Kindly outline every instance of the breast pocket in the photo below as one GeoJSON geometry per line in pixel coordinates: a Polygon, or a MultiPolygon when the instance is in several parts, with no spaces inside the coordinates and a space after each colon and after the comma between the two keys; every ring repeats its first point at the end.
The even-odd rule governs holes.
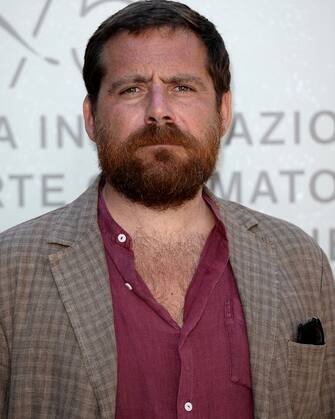
{"type": "Polygon", "coordinates": [[[225,299],[225,308],[224,310],[225,326],[227,334],[229,350],[230,374],[230,378],[232,382],[238,384],[251,388],[252,384],[251,379],[249,349],[248,339],[244,316],[241,304],[238,297],[225,299]]]}
{"type": "Polygon", "coordinates": [[[289,391],[291,403],[295,419],[314,419],[319,409],[319,403],[323,366],[326,349],[326,345],[318,345],[304,344],[288,341],[288,367],[289,391]]]}

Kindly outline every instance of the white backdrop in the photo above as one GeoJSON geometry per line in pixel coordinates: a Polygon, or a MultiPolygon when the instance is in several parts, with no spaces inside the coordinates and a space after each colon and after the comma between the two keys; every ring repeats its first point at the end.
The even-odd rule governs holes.
{"type": "MultiPolygon", "coordinates": [[[[315,237],[326,251],[335,269],[335,127],[335,0],[316,1],[312,0],[285,0],[274,2],[263,0],[218,0],[205,2],[200,0],[184,0],[188,4],[206,16],[216,24],[226,43],[232,62],[234,109],[234,122],[215,174],[208,185],[217,193],[256,209],[293,222],[315,237]]],[[[88,38],[102,20],[131,1],[93,0],[32,0],[28,2],[3,0],[0,4],[0,231],[71,201],[84,190],[98,170],[95,149],[86,136],[81,115],[81,107],[85,91],[80,72],[83,54],[88,38]]]]}

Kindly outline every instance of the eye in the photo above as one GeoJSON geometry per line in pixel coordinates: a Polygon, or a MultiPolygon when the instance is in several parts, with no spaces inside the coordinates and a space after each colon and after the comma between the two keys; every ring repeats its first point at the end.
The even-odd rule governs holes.
{"type": "Polygon", "coordinates": [[[190,92],[194,90],[192,87],[185,85],[179,85],[174,88],[179,92],[184,93],[190,92]]]}
{"type": "Polygon", "coordinates": [[[139,88],[135,86],[132,86],[126,89],[121,91],[120,94],[123,95],[130,95],[135,94],[140,92],[140,89],[139,88]]]}

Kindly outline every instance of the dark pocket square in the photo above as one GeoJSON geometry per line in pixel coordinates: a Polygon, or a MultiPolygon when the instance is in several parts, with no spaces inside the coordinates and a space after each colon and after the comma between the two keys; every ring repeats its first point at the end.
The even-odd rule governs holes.
{"type": "Polygon", "coordinates": [[[313,317],[312,319],[303,324],[302,323],[298,325],[297,343],[309,344],[318,345],[322,345],[325,343],[324,338],[324,334],[321,322],[318,318],[313,317]]]}

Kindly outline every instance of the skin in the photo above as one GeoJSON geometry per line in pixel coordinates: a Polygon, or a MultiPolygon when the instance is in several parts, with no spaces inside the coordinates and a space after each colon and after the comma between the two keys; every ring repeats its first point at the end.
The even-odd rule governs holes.
{"type": "MultiPolygon", "coordinates": [[[[133,35],[123,32],[110,39],[105,46],[102,59],[108,72],[102,81],[94,117],[89,97],[85,97],[83,108],[86,131],[92,142],[95,137],[95,118],[111,126],[118,136],[120,142],[130,134],[148,124],[162,125],[173,122],[183,130],[192,134],[198,138],[204,138],[205,128],[213,122],[217,111],[214,86],[206,67],[207,53],[204,45],[191,31],[179,29],[173,31],[167,28],[151,29],[139,35],[133,35]]],[[[177,208],[158,211],[130,201],[115,191],[110,185],[106,185],[103,191],[107,206],[113,218],[131,235],[139,229],[150,235],[150,231],[155,231],[156,235],[195,233],[208,233],[214,224],[212,215],[202,198],[202,190],[191,200],[177,208]]],[[[223,97],[220,112],[222,116],[222,135],[228,129],[231,119],[231,95],[228,91],[223,97]]],[[[181,158],[187,158],[186,150],[179,146],[148,146],[141,149],[141,158],[152,161],[152,147],[168,147],[181,158]]]]}

